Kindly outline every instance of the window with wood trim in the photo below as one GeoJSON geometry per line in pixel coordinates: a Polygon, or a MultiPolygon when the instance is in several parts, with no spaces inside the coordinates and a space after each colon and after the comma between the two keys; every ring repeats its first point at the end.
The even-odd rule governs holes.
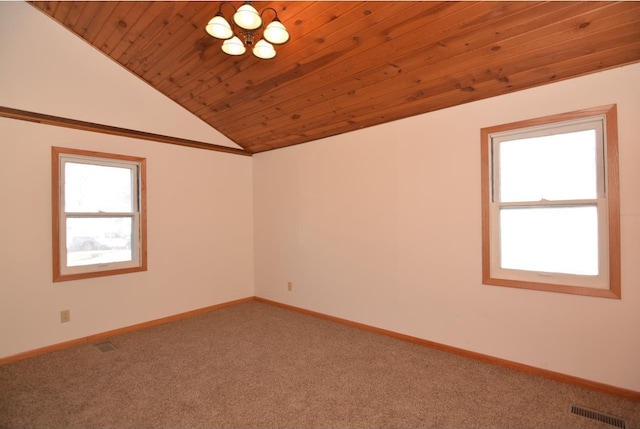
{"type": "Polygon", "coordinates": [[[145,159],[136,157],[56,147],[52,147],[52,156],[53,282],[142,271],[147,270],[146,253],[146,214],[145,159]]]}
{"type": "Polygon", "coordinates": [[[481,129],[483,284],[613,298],[621,298],[617,124],[616,105],[611,105],[481,129]]]}

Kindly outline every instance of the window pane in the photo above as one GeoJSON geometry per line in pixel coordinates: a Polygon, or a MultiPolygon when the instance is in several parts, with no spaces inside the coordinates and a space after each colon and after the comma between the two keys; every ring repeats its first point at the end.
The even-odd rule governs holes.
{"type": "Polygon", "coordinates": [[[501,268],[512,269],[583,275],[598,275],[598,229],[597,210],[595,206],[574,207],[522,208],[504,208],[500,210],[500,222],[501,268]]]}
{"type": "Polygon", "coordinates": [[[133,261],[132,239],[133,223],[132,217],[82,218],[68,217],[66,225],[67,267],[128,261],[133,261]]]}
{"type": "Polygon", "coordinates": [[[500,157],[500,202],[555,200],[593,199],[597,197],[596,130],[583,131],[507,141],[499,143],[500,157]]]}
{"type": "Polygon", "coordinates": [[[83,212],[87,213],[108,212],[133,212],[132,188],[133,180],[133,170],[126,168],[65,162],[65,190],[64,199],[66,212],[83,212]]]}

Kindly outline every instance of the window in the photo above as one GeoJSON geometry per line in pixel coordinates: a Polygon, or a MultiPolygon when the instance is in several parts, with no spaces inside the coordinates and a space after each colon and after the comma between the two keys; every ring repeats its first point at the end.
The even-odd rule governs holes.
{"type": "Polygon", "coordinates": [[[63,148],[52,147],[53,209],[53,282],[141,271],[146,270],[146,222],[145,159],[133,157],[63,148]]]}
{"type": "Polygon", "coordinates": [[[483,283],[487,284],[613,298],[620,298],[620,256],[619,201],[616,106],[612,105],[482,129],[482,173],[483,283]]]}

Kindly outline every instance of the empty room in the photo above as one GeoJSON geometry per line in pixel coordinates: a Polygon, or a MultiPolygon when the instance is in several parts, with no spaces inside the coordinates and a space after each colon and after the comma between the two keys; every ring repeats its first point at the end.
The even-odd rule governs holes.
{"type": "Polygon", "coordinates": [[[230,1],[152,2],[0,2],[0,199],[0,428],[640,428],[640,2],[230,1]]]}

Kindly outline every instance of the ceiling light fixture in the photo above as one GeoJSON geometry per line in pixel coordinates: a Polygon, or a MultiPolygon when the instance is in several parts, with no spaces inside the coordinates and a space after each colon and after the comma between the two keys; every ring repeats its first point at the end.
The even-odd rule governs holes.
{"type": "Polygon", "coordinates": [[[276,54],[274,46],[286,43],[289,39],[289,33],[279,19],[276,10],[270,7],[266,8],[259,13],[252,5],[250,1],[245,1],[243,5],[236,9],[230,2],[222,2],[216,15],[210,20],[205,29],[208,34],[218,39],[224,40],[222,47],[222,51],[230,55],[241,55],[245,53],[247,47],[252,47],[252,51],[255,56],[262,59],[272,59],[276,54]],[[235,9],[232,22],[237,27],[244,41],[236,35],[232,26],[222,14],[222,8],[225,4],[235,9]],[[273,11],[276,17],[263,29],[263,22],[262,15],[269,10],[273,11]],[[254,40],[262,29],[262,37],[254,46],[254,40]]]}

